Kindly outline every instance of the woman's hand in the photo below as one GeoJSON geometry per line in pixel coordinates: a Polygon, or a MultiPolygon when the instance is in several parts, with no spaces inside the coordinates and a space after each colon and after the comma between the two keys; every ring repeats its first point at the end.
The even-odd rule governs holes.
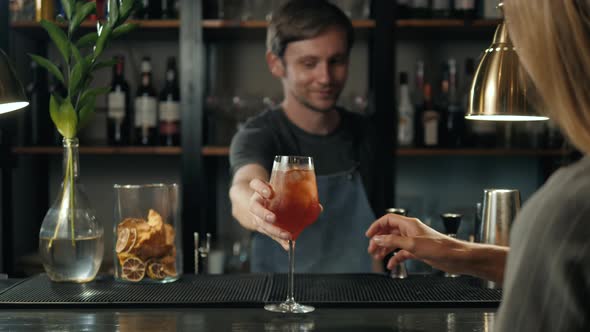
{"type": "Polygon", "coordinates": [[[382,260],[389,253],[399,248],[401,250],[391,257],[387,264],[387,268],[390,269],[408,259],[418,259],[438,269],[451,273],[461,273],[462,267],[462,262],[465,252],[469,250],[469,244],[452,238],[438,232],[424,224],[416,218],[410,218],[394,214],[387,214],[373,223],[366,232],[366,236],[370,238],[368,252],[376,259],[382,260]]]}

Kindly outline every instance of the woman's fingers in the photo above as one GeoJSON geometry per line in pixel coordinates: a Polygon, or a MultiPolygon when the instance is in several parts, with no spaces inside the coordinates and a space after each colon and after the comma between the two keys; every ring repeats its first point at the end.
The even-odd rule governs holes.
{"type": "Polygon", "coordinates": [[[416,259],[416,257],[409,252],[405,250],[403,250],[396,252],[389,260],[386,267],[390,270],[392,270],[396,265],[400,264],[409,259],[416,259]]]}
{"type": "Polygon", "coordinates": [[[366,237],[372,237],[377,234],[385,232],[389,233],[394,230],[397,230],[398,233],[400,229],[406,229],[414,219],[394,214],[386,214],[374,222],[369,228],[366,232],[366,237]]]}
{"type": "Polygon", "coordinates": [[[414,238],[391,234],[388,235],[376,235],[371,238],[375,245],[383,248],[387,248],[391,250],[397,249],[399,248],[412,251],[414,244],[414,238]]]}

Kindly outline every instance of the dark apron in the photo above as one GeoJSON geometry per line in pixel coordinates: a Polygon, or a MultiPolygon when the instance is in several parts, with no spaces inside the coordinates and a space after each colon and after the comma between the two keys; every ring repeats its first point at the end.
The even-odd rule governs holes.
{"type": "MultiPolygon", "coordinates": [[[[295,251],[295,271],[299,273],[367,273],[372,271],[372,257],[367,253],[368,239],[364,234],[375,218],[364,188],[357,166],[347,171],[329,175],[317,176],[318,193],[320,202],[325,208],[316,222],[303,230],[296,242],[295,251]]],[[[270,238],[259,233],[254,233],[252,238],[251,255],[251,272],[288,272],[288,253],[276,242],[270,238]]],[[[354,148],[358,157],[358,145],[355,141],[354,148]]]]}

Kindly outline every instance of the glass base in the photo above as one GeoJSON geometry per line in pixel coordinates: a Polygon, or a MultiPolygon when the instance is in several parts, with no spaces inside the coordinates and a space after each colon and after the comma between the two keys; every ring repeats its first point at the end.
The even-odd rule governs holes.
{"type": "Polygon", "coordinates": [[[302,305],[295,302],[287,302],[287,301],[280,304],[273,304],[265,305],[264,309],[268,311],[282,313],[297,313],[295,314],[308,313],[312,312],[316,309],[312,306],[302,305]]]}

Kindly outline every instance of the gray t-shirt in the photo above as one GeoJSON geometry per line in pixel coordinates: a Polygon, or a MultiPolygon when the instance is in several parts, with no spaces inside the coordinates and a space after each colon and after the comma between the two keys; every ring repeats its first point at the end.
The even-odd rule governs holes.
{"type": "Polygon", "coordinates": [[[244,126],[233,138],[230,148],[230,165],[232,174],[244,165],[254,163],[262,165],[270,174],[275,155],[304,155],[313,157],[315,170],[317,175],[327,175],[350,170],[358,164],[363,183],[373,210],[377,215],[381,215],[385,209],[385,192],[388,188],[379,178],[379,174],[373,171],[372,166],[388,155],[379,150],[379,145],[372,123],[369,119],[340,109],[341,123],[333,132],[327,135],[314,135],[306,132],[292,123],[281,109],[266,111],[248,120],[244,126]]]}
{"type": "Polygon", "coordinates": [[[504,296],[499,312],[497,331],[552,331],[590,331],[590,157],[586,157],[576,163],[558,171],[527,202],[516,219],[511,232],[510,247],[505,275],[504,296]]]}

